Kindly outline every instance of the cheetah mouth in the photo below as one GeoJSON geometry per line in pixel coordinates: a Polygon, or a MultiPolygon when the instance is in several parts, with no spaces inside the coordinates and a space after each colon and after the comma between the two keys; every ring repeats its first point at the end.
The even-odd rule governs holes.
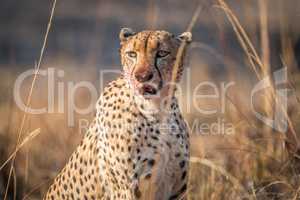
{"type": "Polygon", "coordinates": [[[157,92],[158,92],[156,88],[151,85],[147,84],[143,84],[142,86],[138,88],[138,92],[142,95],[146,97],[150,97],[157,94],[157,92]]]}

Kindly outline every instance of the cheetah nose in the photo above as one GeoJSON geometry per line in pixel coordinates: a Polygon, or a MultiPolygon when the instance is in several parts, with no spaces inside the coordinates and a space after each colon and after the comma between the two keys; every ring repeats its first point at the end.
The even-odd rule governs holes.
{"type": "Polygon", "coordinates": [[[153,73],[151,72],[148,72],[144,73],[136,73],[135,76],[136,80],[141,83],[143,83],[149,81],[153,78],[153,73]]]}

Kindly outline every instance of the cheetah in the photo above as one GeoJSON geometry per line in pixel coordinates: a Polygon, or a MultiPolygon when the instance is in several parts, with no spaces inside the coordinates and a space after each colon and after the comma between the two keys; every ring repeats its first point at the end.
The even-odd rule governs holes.
{"type": "Polygon", "coordinates": [[[120,50],[121,62],[123,67],[122,74],[118,79],[108,84],[96,104],[96,115],[81,143],[72,155],[66,165],[53,182],[44,198],[46,200],[68,199],[73,200],[89,199],[108,200],[118,200],[151,199],[155,200],[182,199],[186,198],[189,161],[189,138],[188,129],[179,108],[176,96],[173,92],[171,98],[166,98],[170,93],[170,84],[172,77],[172,71],[176,62],[179,63],[178,72],[175,83],[179,82],[183,69],[183,62],[187,45],[182,45],[191,43],[192,36],[190,32],[185,32],[179,36],[175,36],[167,31],[147,30],[136,33],[128,28],[123,28],[120,32],[120,50]],[[178,62],[177,54],[181,46],[184,46],[183,53],[178,62]],[[166,103],[166,99],[171,100],[166,103]]]}

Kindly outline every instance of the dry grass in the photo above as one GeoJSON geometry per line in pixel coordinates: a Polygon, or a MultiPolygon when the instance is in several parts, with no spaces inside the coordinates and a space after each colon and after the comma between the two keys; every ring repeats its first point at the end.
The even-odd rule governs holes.
{"type": "MultiPolygon", "coordinates": [[[[224,64],[226,69],[222,78],[217,78],[215,73],[210,71],[208,64],[194,56],[190,64],[192,72],[192,88],[201,81],[209,81],[217,83],[223,79],[237,83],[234,90],[230,89],[226,96],[227,100],[225,113],[218,114],[211,117],[204,116],[196,112],[186,113],[186,118],[191,125],[195,119],[205,123],[212,122],[220,117],[233,124],[235,129],[235,135],[202,135],[194,131],[191,138],[192,152],[189,189],[186,195],[191,199],[263,199],[300,199],[300,167],[298,151],[298,132],[300,128],[298,90],[300,86],[300,76],[297,70],[290,67],[291,63],[295,63],[292,47],[294,42],[285,31],[284,24],[284,13],[281,13],[281,36],[282,50],[281,54],[282,66],[289,65],[289,86],[292,92],[289,100],[288,111],[284,113],[289,126],[287,134],[277,132],[267,127],[256,118],[251,111],[249,104],[249,94],[254,84],[268,75],[274,70],[270,61],[271,57],[268,19],[269,15],[268,6],[269,1],[259,1],[259,31],[260,45],[254,45],[251,40],[255,37],[247,32],[247,24],[241,23],[233,10],[224,0],[218,0],[208,8],[217,13],[217,19],[223,18],[219,23],[221,33],[222,24],[229,22],[240,45],[244,62],[242,67],[247,68],[241,73],[237,70],[240,64],[235,61],[235,57],[225,57],[224,64]]],[[[78,125],[74,127],[68,127],[66,121],[67,115],[58,113],[37,115],[28,115],[20,111],[14,104],[11,91],[14,80],[19,72],[16,67],[9,71],[4,70],[0,72],[6,77],[2,80],[0,89],[5,95],[0,106],[1,114],[0,135],[0,158],[0,199],[41,199],[51,181],[64,164],[82,137],[78,125]]],[[[45,80],[40,80],[38,87],[34,88],[36,77],[31,81],[26,83],[23,96],[28,98],[27,103],[33,106],[47,105],[47,99],[43,98],[46,92],[43,88],[45,80]]],[[[70,76],[63,81],[74,80],[88,80],[95,83],[96,79],[94,68],[73,65],[73,67],[62,67],[70,76]],[[78,69],[83,69],[78,74],[78,69]]],[[[257,101],[259,110],[268,116],[272,116],[274,112],[274,106],[276,102],[274,85],[266,91],[257,101]]],[[[154,15],[158,12],[155,1],[149,1],[150,8],[147,14],[150,28],[156,26],[158,17],[154,15]]],[[[79,92],[75,99],[83,107],[89,100],[84,92],[79,92]]],[[[37,66],[40,67],[51,23],[50,19],[45,40],[37,66]]],[[[199,103],[205,106],[219,106],[219,102],[205,101],[199,103]]],[[[77,123],[79,118],[91,119],[91,115],[80,116],[76,114],[77,123]]],[[[222,58],[213,50],[208,52],[215,58],[222,58]]],[[[58,60],[54,62],[65,66],[69,66],[68,62],[58,60]]],[[[44,67],[45,69],[54,65],[49,62],[44,67]]],[[[198,21],[194,18],[190,27],[198,21]]],[[[182,105],[187,104],[186,100],[182,100],[182,105]]],[[[196,14],[201,16],[199,9],[196,14]]],[[[208,50],[205,46],[204,51],[208,50]]]]}

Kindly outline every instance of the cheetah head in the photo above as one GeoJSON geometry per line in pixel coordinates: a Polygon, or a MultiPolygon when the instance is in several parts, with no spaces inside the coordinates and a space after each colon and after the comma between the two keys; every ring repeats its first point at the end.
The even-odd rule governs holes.
{"type": "MultiPolygon", "coordinates": [[[[185,32],[177,37],[170,33],[165,31],[152,31],[148,30],[136,33],[128,28],[123,28],[120,33],[120,37],[121,49],[120,47],[121,61],[123,66],[124,76],[133,90],[138,94],[148,98],[153,98],[158,96],[167,95],[167,93],[162,91],[167,91],[172,79],[172,71],[176,60],[177,52],[182,42],[188,44],[191,42],[192,36],[190,32],[185,32]]],[[[185,48],[179,62],[179,68],[176,80],[178,82],[180,79],[183,69],[183,61],[185,52],[185,48]]]]}

